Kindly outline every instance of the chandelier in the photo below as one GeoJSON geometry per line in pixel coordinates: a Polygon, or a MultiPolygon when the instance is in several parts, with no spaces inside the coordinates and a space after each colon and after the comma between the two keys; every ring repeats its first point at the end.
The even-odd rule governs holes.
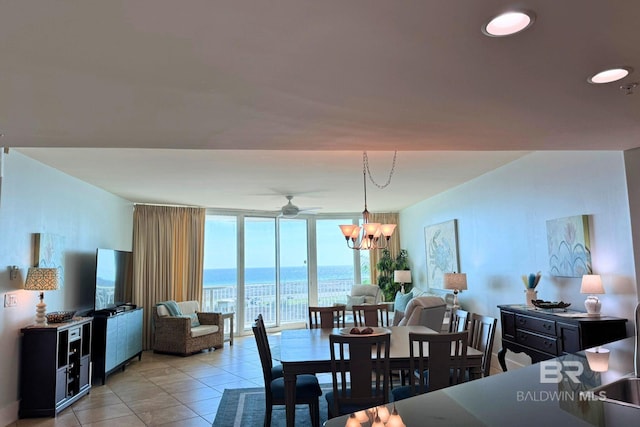
{"type": "Polygon", "coordinates": [[[363,173],[364,195],[364,206],[362,227],[352,224],[339,225],[349,248],[356,250],[362,250],[383,249],[388,247],[389,241],[396,227],[396,224],[389,224],[373,223],[369,222],[370,214],[367,207],[367,193],[366,178],[368,173],[371,182],[379,188],[383,189],[388,186],[395,169],[397,150],[394,154],[392,167],[387,182],[383,185],[377,184],[374,180],[369,169],[367,152],[363,152],[363,173]]]}

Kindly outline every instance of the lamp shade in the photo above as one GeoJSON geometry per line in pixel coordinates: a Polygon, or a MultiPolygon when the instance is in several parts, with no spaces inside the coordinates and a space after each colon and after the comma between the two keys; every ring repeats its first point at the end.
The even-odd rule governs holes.
{"type": "Polygon", "coordinates": [[[603,348],[591,348],[584,351],[587,358],[588,364],[591,370],[595,372],[607,372],[609,363],[609,358],[610,350],[603,348]]]}
{"type": "Polygon", "coordinates": [[[411,275],[411,271],[409,270],[395,270],[394,273],[394,282],[399,283],[411,283],[412,281],[411,275]]]}
{"type": "Polygon", "coordinates": [[[397,225],[395,224],[381,224],[380,228],[383,235],[388,238],[392,235],[397,225]]]}
{"type": "Polygon", "coordinates": [[[58,269],[54,268],[41,268],[33,267],[28,269],[27,277],[25,281],[24,289],[29,290],[41,291],[54,290],[58,290],[58,269]]]}
{"type": "Polygon", "coordinates": [[[605,292],[600,275],[583,275],[582,279],[580,292],[583,294],[604,294],[605,292]]]}
{"type": "Polygon", "coordinates": [[[444,289],[463,290],[467,290],[467,279],[465,273],[444,273],[444,289]]]}

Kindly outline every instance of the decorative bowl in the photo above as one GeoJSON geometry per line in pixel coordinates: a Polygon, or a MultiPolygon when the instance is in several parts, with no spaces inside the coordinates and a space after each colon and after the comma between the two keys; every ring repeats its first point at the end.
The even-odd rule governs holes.
{"type": "Polygon", "coordinates": [[[51,312],[46,314],[46,318],[48,323],[60,323],[68,321],[72,319],[76,311],[72,311],[65,311],[51,312]]]}
{"type": "Polygon", "coordinates": [[[565,309],[571,305],[571,303],[566,303],[562,301],[558,302],[553,302],[541,300],[537,299],[538,300],[533,300],[531,301],[534,306],[538,308],[547,309],[565,309]]]}

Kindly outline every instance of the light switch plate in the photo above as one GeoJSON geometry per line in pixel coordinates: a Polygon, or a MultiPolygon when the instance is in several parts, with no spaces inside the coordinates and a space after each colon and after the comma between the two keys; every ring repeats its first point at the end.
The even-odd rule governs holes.
{"type": "Polygon", "coordinates": [[[17,306],[18,301],[17,299],[17,295],[15,294],[5,294],[4,297],[4,307],[13,307],[17,306]]]}

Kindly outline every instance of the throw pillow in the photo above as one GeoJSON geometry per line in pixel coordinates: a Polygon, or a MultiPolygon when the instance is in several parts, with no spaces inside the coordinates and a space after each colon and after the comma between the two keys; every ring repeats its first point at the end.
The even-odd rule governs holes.
{"type": "Polygon", "coordinates": [[[167,301],[157,303],[157,305],[162,305],[166,308],[169,313],[170,316],[178,316],[182,315],[182,313],[179,307],[175,301],[171,300],[167,301]]]}
{"type": "Polygon", "coordinates": [[[404,312],[396,310],[394,311],[393,324],[392,326],[398,326],[400,321],[404,318],[404,312]]]}
{"type": "Polygon", "coordinates": [[[376,304],[376,297],[372,296],[364,296],[364,304],[376,304]]]}
{"type": "Polygon", "coordinates": [[[413,293],[411,292],[404,294],[400,293],[402,292],[397,292],[394,303],[394,309],[398,311],[404,312],[408,303],[413,297],[413,293]]]}
{"type": "Polygon", "coordinates": [[[201,325],[198,318],[197,313],[190,313],[192,314],[178,316],[180,317],[189,318],[190,318],[191,322],[191,328],[196,327],[201,325]]]}
{"type": "Polygon", "coordinates": [[[365,296],[353,296],[347,295],[347,310],[351,310],[354,304],[355,305],[361,305],[365,303],[365,296]]]}

